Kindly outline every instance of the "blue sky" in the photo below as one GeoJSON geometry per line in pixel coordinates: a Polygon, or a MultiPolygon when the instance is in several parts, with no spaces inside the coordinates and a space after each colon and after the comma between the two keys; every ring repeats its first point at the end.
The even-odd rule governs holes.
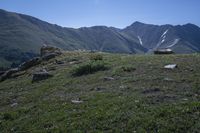
{"type": "Polygon", "coordinates": [[[123,28],[131,24],[135,21],[154,24],[171,24],[175,25],[180,24],[192,23],[200,26],[200,0],[0,0],[0,8],[10,11],[26,14],[33,16],[51,23],[60,25],[66,27],[73,27],[75,28],[87,26],[101,25],[112,26],[120,28],[123,28]]]}

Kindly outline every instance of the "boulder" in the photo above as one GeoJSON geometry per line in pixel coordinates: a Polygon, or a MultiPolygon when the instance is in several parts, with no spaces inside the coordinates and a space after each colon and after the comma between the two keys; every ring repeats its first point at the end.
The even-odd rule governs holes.
{"type": "Polygon", "coordinates": [[[55,47],[49,46],[43,46],[40,51],[40,53],[41,57],[42,57],[52,54],[58,55],[62,54],[62,53],[61,49],[55,47]]]}
{"type": "Polygon", "coordinates": [[[155,54],[174,54],[174,52],[170,49],[157,49],[159,50],[155,50],[154,53],[155,54]]]}
{"type": "Polygon", "coordinates": [[[7,79],[12,77],[12,73],[13,74],[17,72],[19,72],[19,68],[12,68],[14,69],[10,69],[7,71],[2,75],[1,74],[0,81],[3,81],[7,79]]]}
{"type": "Polygon", "coordinates": [[[42,71],[44,72],[37,72],[33,73],[32,83],[37,82],[43,80],[45,80],[53,76],[53,75],[50,74],[46,71],[42,71]]]}
{"type": "Polygon", "coordinates": [[[41,63],[41,61],[39,57],[35,57],[37,58],[34,58],[21,64],[19,67],[20,71],[22,71],[30,68],[41,63]]]}

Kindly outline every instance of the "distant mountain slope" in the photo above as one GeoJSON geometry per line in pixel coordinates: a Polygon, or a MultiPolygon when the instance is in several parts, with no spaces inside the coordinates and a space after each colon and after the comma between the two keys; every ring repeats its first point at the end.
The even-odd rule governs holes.
{"type": "Polygon", "coordinates": [[[36,18],[29,16],[0,10],[0,67],[4,67],[19,63],[29,59],[37,55],[41,46],[46,45],[51,45],[62,48],[66,50],[91,50],[108,52],[127,53],[146,53],[158,48],[172,48],[175,52],[180,53],[190,53],[200,51],[200,27],[190,24],[179,26],[165,25],[161,26],[145,24],[138,22],[136,22],[124,29],[118,29],[113,27],[99,26],[79,28],[80,29],[66,28],[45,22],[36,18]]]}
{"type": "Polygon", "coordinates": [[[190,53],[200,51],[200,28],[197,26],[192,24],[188,24],[180,26],[181,25],[176,26],[168,25],[162,25],[162,26],[146,24],[138,22],[135,22],[130,26],[122,30],[122,32],[130,36],[131,37],[138,37],[138,41],[139,40],[141,45],[149,50],[149,51],[154,50],[160,48],[169,48],[173,49],[176,53],[190,53]]]}

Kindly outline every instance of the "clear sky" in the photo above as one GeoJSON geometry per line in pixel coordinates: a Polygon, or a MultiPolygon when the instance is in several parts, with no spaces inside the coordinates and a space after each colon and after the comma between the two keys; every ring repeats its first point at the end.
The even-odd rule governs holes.
{"type": "Polygon", "coordinates": [[[135,21],[154,24],[181,24],[192,23],[200,26],[200,0],[0,0],[0,8],[6,10],[26,14],[33,16],[51,23],[60,25],[66,27],[73,27],[75,28],[87,26],[101,25],[112,26],[120,28],[123,28],[131,24],[135,21]]]}

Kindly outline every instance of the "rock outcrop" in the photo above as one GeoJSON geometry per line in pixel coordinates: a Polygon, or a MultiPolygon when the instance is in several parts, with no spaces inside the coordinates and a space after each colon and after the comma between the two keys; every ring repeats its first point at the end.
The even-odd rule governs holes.
{"type": "Polygon", "coordinates": [[[41,57],[46,55],[54,53],[54,54],[58,55],[62,54],[62,52],[60,48],[49,46],[43,46],[40,51],[40,53],[41,57]]]}
{"type": "Polygon", "coordinates": [[[45,70],[44,70],[40,72],[37,72],[33,73],[32,83],[41,81],[42,80],[48,79],[49,78],[54,76],[50,74],[45,70]]]}
{"type": "Polygon", "coordinates": [[[47,61],[51,59],[56,57],[57,56],[62,54],[62,53],[61,49],[55,47],[47,46],[43,46],[40,51],[40,55],[42,59],[43,60],[47,61]]]}
{"type": "Polygon", "coordinates": [[[15,69],[10,69],[7,71],[2,75],[1,74],[0,81],[3,81],[7,79],[12,77],[12,73],[13,74],[17,72],[19,72],[19,68],[13,68],[15,69]]]}
{"type": "Polygon", "coordinates": [[[22,71],[30,68],[41,63],[41,59],[39,57],[35,57],[37,58],[34,58],[30,60],[23,63],[19,66],[19,70],[22,71]]]}
{"type": "MultiPolygon", "coordinates": [[[[62,50],[58,48],[49,46],[43,46],[40,51],[40,57],[36,57],[23,63],[17,68],[11,69],[3,73],[1,73],[0,77],[0,81],[3,81],[7,79],[12,77],[13,74],[18,72],[20,71],[24,71],[30,68],[39,64],[43,61],[47,61],[51,59],[56,57],[57,56],[62,54],[62,50]]],[[[34,73],[33,76],[33,82],[41,80],[46,79],[52,76],[53,75],[51,75],[47,72],[37,72],[39,73],[34,73]]]]}

